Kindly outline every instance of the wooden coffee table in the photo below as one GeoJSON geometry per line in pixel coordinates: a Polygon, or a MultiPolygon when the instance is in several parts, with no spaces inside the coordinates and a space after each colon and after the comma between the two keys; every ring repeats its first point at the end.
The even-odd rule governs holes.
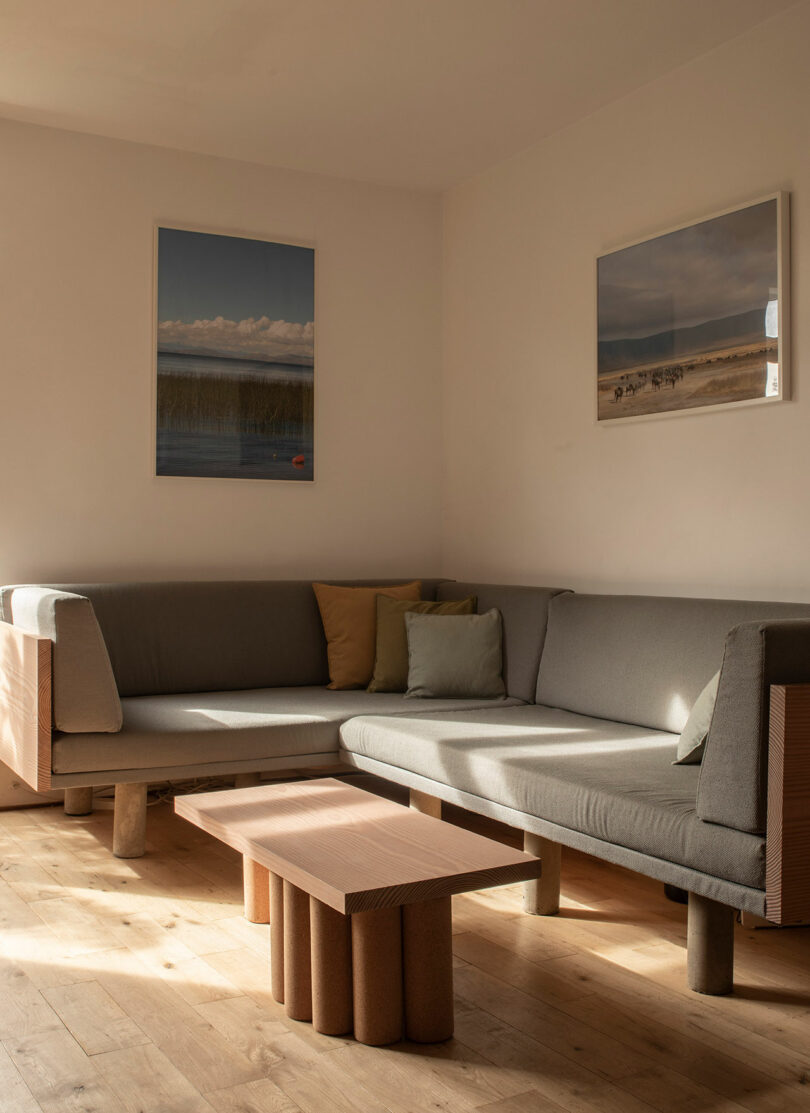
{"type": "Polygon", "coordinates": [[[311,1020],[317,1031],[339,1036],[352,1032],[362,1044],[383,1045],[405,1037],[422,1043],[448,1039],[453,1033],[451,895],[540,877],[541,860],[332,778],[247,788],[176,797],[175,812],[243,854],[247,918],[271,924],[271,991],[293,1020],[311,1020]]]}

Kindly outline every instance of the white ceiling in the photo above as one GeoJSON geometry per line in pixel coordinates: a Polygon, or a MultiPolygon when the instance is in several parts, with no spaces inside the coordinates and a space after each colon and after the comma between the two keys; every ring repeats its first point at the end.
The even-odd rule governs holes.
{"type": "Polygon", "coordinates": [[[0,0],[0,116],[289,168],[425,189],[442,189],[477,172],[794,5],[791,0],[0,0]]]}

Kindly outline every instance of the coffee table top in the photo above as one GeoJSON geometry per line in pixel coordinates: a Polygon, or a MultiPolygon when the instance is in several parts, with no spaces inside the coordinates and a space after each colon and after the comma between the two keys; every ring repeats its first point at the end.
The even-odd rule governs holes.
{"type": "Polygon", "coordinates": [[[332,778],[178,796],[175,800],[176,813],[343,914],[411,903],[540,877],[540,859],[332,778]]]}

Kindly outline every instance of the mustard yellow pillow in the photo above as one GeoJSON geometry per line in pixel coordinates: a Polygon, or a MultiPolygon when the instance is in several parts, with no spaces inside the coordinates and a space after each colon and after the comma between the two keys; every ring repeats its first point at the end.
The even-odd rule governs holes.
{"type": "Polygon", "coordinates": [[[464,599],[440,602],[399,600],[378,594],[376,601],[376,651],[373,676],[368,688],[368,692],[404,692],[408,684],[408,645],[405,618],[406,613],[425,613],[443,615],[467,615],[475,613],[478,599],[473,595],[464,599]]]}
{"type": "Polygon", "coordinates": [[[376,636],[376,597],[382,595],[401,600],[418,601],[421,595],[421,580],[392,586],[349,587],[318,583],[313,584],[327,641],[327,650],[331,689],[350,689],[365,688],[369,683],[374,667],[376,636]]]}

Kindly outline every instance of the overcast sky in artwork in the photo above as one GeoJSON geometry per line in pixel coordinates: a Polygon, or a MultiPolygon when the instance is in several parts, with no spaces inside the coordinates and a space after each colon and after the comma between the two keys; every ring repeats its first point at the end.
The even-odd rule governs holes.
{"type": "Polygon", "coordinates": [[[237,237],[165,228],[158,229],[158,348],[173,350],[215,352],[226,357],[303,362],[312,361],[314,330],[314,251],[310,248],[237,237]]]}
{"type": "Polygon", "coordinates": [[[777,286],[777,200],[770,200],[664,235],[601,257],[598,261],[598,333],[600,341],[649,336],[675,328],[689,327],[767,306],[777,286]]]}

